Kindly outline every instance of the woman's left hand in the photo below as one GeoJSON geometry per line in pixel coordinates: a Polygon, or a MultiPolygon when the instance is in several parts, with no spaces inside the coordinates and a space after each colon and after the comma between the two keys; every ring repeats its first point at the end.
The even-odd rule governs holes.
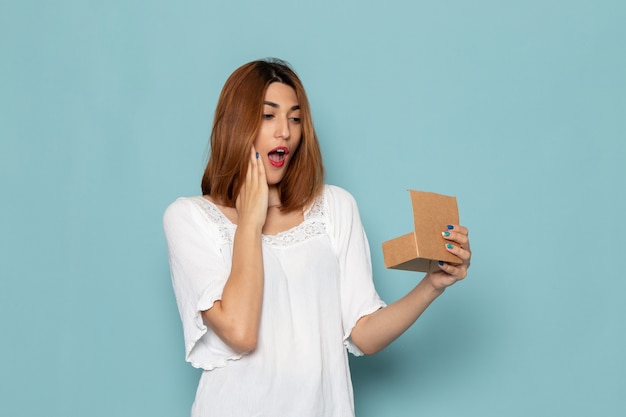
{"type": "Polygon", "coordinates": [[[447,251],[459,257],[462,263],[458,264],[446,263],[439,263],[440,271],[432,272],[425,277],[430,279],[432,286],[439,290],[442,290],[460,280],[464,279],[467,275],[467,271],[470,265],[471,257],[471,251],[467,228],[460,225],[449,225],[448,230],[441,232],[446,241],[445,246],[447,251]]]}
{"type": "Polygon", "coordinates": [[[423,278],[408,294],[386,307],[364,316],[357,322],[351,333],[352,340],[365,354],[371,354],[383,349],[410,327],[436,298],[443,293],[446,288],[467,276],[467,271],[470,265],[471,253],[467,228],[459,225],[450,225],[442,234],[445,240],[446,250],[460,258],[460,264],[445,263],[439,264],[439,270],[428,273],[423,278]]]}

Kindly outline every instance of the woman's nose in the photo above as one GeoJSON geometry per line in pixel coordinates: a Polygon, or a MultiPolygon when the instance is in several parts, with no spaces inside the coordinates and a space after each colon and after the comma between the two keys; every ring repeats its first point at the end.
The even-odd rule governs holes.
{"type": "Polygon", "coordinates": [[[284,139],[288,139],[290,135],[290,129],[289,122],[288,118],[284,117],[286,118],[278,118],[277,121],[276,127],[276,131],[275,133],[277,137],[280,137],[284,139]]]}

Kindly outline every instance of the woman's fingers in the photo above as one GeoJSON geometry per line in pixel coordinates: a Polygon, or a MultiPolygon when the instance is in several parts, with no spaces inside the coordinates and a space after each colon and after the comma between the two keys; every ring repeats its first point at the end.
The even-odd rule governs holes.
{"type": "Polygon", "coordinates": [[[463,226],[459,225],[448,225],[446,231],[442,232],[442,236],[447,240],[458,243],[456,244],[461,247],[469,250],[469,232],[467,228],[463,226]]]}
{"type": "Polygon", "coordinates": [[[265,173],[262,161],[259,159],[259,155],[253,145],[251,148],[248,166],[244,183],[242,185],[242,189],[239,195],[243,194],[246,198],[248,194],[252,195],[256,194],[261,187],[261,189],[267,188],[267,183],[265,177],[265,173]]]}
{"type": "Polygon", "coordinates": [[[265,169],[264,164],[254,146],[252,146],[252,151],[254,159],[255,167],[255,172],[259,181],[259,184],[266,188],[267,188],[267,181],[265,173],[265,169]]]}
{"type": "Polygon", "coordinates": [[[457,265],[446,263],[440,263],[440,268],[445,272],[453,276],[457,279],[464,279],[467,275],[467,269],[469,268],[471,259],[471,254],[469,238],[469,232],[466,227],[459,225],[449,225],[442,235],[447,241],[445,247],[447,251],[455,255],[462,260],[462,263],[457,265]]]}
{"type": "Polygon", "coordinates": [[[249,164],[246,177],[248,183],[257,184],[258,182],[258,164],[259,166],[258,154],[253,146],[252,146],[250,155],[249,164]]]}
{"type": "Polygon", "coordinates": [[[268,203],[268,188],[263,163],[259,157],[253,145],[249,157],[247,172],[236,201],[236,206],[240,221],[251,221],[255,224],[264,225],[266,216],[268,203]]]}
{"type": "Polygon", "coordinates": [[[457,281],[464,279],[467,275],[467,270],[468,266],[464,264],[458,264],[458,265],[447,263],[440,263],[439,268],[454,280],[446,285],[450,285],[457,281]]]}

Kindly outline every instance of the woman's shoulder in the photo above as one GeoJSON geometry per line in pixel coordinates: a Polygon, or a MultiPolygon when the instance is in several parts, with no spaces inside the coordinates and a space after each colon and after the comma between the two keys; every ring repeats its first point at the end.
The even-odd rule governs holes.
{"type": "Polygon", "coordinates": [[[193,221],[197,222],[203,220],[210,219],[214,222],[219,222],[221,219],[219,213],[219,209],[210,201],[202,196],[187,196],[179,197],[176,199],[166,208],[163,217],[164,224],[175,223],[182,221],[188,222],[193,221]]]}
{"type": "Polygon", "coordinates": [[[183,196],[177,198],[167,206],[164,213],[164,217],[169,217],[182,214],[187,213],[191,210],[196,210],[203,205],[202,200],[209,202],[201,196],[183,196]]]}
{"type": "Polygon", "coordinates": [[[212,236],[212,239],[218,242],[230,242],[235,227],[216,206],[215,204],[202,196],[193,196],[189,197],[180,197],[173,201],[166,209],[163,216],[163,226],[167,236],[194,235],[212,236]]]}
{"type": "Polygon", "coordinates": [[[328,212],[329,217],[333,220],[344,220],[355,215],[355,213],[358,213],[358,207],[355,199],[351,193],[342,187],[328,184],[324,186],[324,204],[328,212]]]}
{"type": "Polygon", "coordinates": [[[335,204],[344,205],[356,205],[356,201],[350,192],[343,188],[335,185],[326,184],[323,191],[324,197],[328,205],[337,205],[335,204]]]}

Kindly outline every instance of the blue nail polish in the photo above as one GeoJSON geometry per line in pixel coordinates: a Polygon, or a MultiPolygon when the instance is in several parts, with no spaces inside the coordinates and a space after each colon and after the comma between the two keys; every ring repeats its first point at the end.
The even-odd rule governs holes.
{"type": "Polygon", "coordinates": [[[447,229],[450,230],[454,229],[454,226],[452,225],[447,225],[447,229]]]}
{"type": "Polygon", "coordinates": [[[444,262],[442,261],[438,261],[438,265],[441,266],[445,265],[444,264],[444,262]]]}
{"type": "Polygon", "coordinates": [[[442,232],[442,234],[444,237],[448,237],[450,236],[450,232],[446,231],[442,232]]]}
{"type": "Polygon", "coordinates": [[[260,153],[256,152],[256,159],[259,159],[259,154],[260,153]]]}
{"type": "Polygon", "coordinates": [[[447,243],[446,246],[448,249],[453,249],[453,245],[449,243],[447,243]]]}

